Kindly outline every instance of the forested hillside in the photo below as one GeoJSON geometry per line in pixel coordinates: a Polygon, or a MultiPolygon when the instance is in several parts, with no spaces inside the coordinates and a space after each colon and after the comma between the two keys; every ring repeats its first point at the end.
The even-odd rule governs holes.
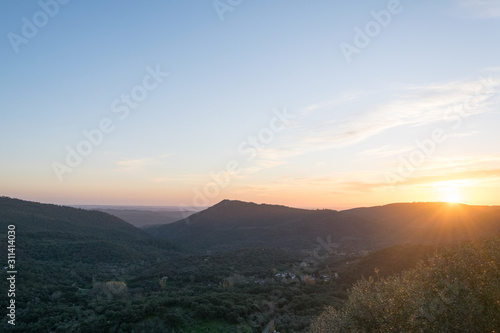
{"type": "Polygon", "coordinates": [[[500,327],[500,235],[492,239],[463,244],[442,251],[416,267],[403,273],[380,279],[376,278],[364,279],[355,284],[346,303],[341,307],[336,309],[332,307],[320,316],[311,327],[310,333],[364,332],[496,332],[500,327]]]}
{"type": "Polygon", "coordinates": [[[393,204],[379,207],[361,208],[343,211],[297,209],[283,206],[259,204],[238,201],[224,200],[216,205],[177,222],[147,229],[148,232],[192,251],[203,253],[207,251],[227,251],[237,249],[259,247],[273,247],[300,250],[309,249],[317,244],[317,238],[330,236],[331,242],[336,244],[337,252],[350,252],[364,250],[374,250],[393,245],[409,243],[413,244],[444,245],[488,236],[500,230],[500,207],[477,206],[443,203],[421,203],[393,204]]]}
{"type": "Polygon", "coordinates": [[[261,247],[271,248],[284,248],[296,250],[302,250],[314,248],[318,243],[317,238],[330,236],[331,241],[339,247],[350,251],[373,248],[373,240],[384,231],[382,226],[369,220],[343,214],[333,210],[313,210],[299,209],[275,205],[258,204],[238,201],[225,200],[209,208],[177,222],[152,228],[147,228],[147,232],[190,250],[202,253],[209,251],[223,252],[238,249],[261,247]]]}
{"type": "Polygon", "coordinates": [[[0,197],[0,229],[7,230],[7,225],[15,225],[18,236],[17,248],[19,259],[52,260],[72,260],[91,263],[100,262],[128,262],[140,260],[149,260],[153,258],[162,258],[175,252],[174,248],[165,241],[156,239],[137,228],[114,216],[105,213],[54,205],[37,203],[2,197],[0,197]]]}
{"type": "MultiPolygon", "coordinates": [[[[447,228],[439,229],[444,239],[425,245],[408,243],[407,231],[419,226],[418,215],[422,216],[424,230],[434,220],[437,225],[454,222],[451,218],[430,220],[428,216],[438,216],[447,206],[436,204],[433,212],[422,214],[430,206],[416,203],[402,210],[400,205],[346,212],[294,209],[289,207],[225,201],[193,216],[188,220],[173,223],[161,240],[107,213],[30,202],[0,197],[0,228],[5,229],[0,238],[0,250],[7,254],[7,226],[16,225],[16,327],[9,326],[3,320],[0,329],[22,332],[262,332],[265,328],[282,332],[306,332],[327,306],[335,307],[335,316],[349,308],[343,306],[348,298],[348,292],[359,279],[369,279],[356,285],[375,290],[381,286],[378,281],[394,281],[393,275],[420,265],[423,269],[432,263],[443,263],[433,257],[437,252],[456,246],[446,238],[447,228]],[[389,219],[394,208],[396,219],[389,219]],[[384,248],[382,244],[397,244],[384,248]]],[[[487,231],[495,230],[497,221],[496,208],[461,207],[470,217],[458,221],[461,226],[485,225],[484,231],[477,228],[460,228],[461,232],[472,230],[468,238],[479,237],[487,231]]],[[[316,321],[315,328],[330,325],[329,312],[316,321]]],[[[469,253],[465,260],[474,260],[473,270],[481,266],[481,258],[469,253]]],[[[1,279],[0,288],[8,290],[7,279],[1,279]]],[[[356,287],[347,304],[353,304],[356,295],[356,287]]],[[[7,308],[6,298],[1,298],[0,307],[7,308]]],[[[495,272],[490,264],[487,272],[495,272]]],[[[449,270],[450,274],[458,274],[456,270],[449,270]]]]}

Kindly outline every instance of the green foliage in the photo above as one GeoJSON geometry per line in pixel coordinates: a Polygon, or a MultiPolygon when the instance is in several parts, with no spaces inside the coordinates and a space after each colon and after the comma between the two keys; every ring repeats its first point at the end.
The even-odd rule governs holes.
{"type": "Polygon", "coordinates": [[[337,243],[343,239],[353,246],[364,244],[367,236],[381,235],[380,227],[369,221],[352,216],[345,215],[333,210],[313,210],[299,209],[275,205],[258,204],[238,201],[225,200],[205,210],[190,216],[188,221],[184,220],[164,225],[149,228],[145,230],[156,236],[163,238],[179,247],[183,247],[192,252],[202,253],[213,252],[226,252],[243,249],[256,248],[277,248],[297,250],[311,249],[318,245],[317,236],[326,237],[330,234],[332,242],[337,243]],[[347,234],[350,238],[344,239],[347,234]]]}
{"type": "Polygon", "coordinates": [[[422,260],[424,260],[435,253],[437,249],[436,247],[421,245],[403,244],[393,246],[376,251],[367,255],[346,259],[351,262],[338,267],[338,272],[341,282],[346,285],[350,286],[358,280],[362,278],[368,278],[372,275],[374,278],[385,277],[414,267],[422,260]],[[374,273],[377,269],[377,274],[374,273]]]}
{"type": "Polygon", "coordinates": [[[348,300],[341,310],[330,308],[317,319],[311,327],[311,333],[336,332],[491,332],[500,329],[500,238],[490,240],[462,245],[445,251],[420,264],[415,268],[398,275],[376,281],[372,278],[360,280],[353,288],[348,300]]]}
{"type": "MultiPolygon", "coordinates": [[[[347,298],[346,290],[360,277],[372,274],[375,267],[380,269],[378,279],[411,267],[419,260],[434,252],[433,248],[410,245],[396,246],[363,256],[356,247],[342,249],[343,255],[333,253],[315,267],[304,267],[300,265],[317,245],[317,235],[326,235],[332,222],[341,234],[353,231],[359,224],[340,223],[338,212],[293,210],[285,207],[255,205],[265,210],[254,211],[254,205],[239,204],[239,209],[227,209],[223,206],[209,211],[211,220],[220,231],[229,224],[237,226],[229,233],[203,234],[203,228],[192,231],[212,241],[218,241],[227,252],[196,251],[191,253],[181,253],[164,241],[153,237],[108,214],[52,205],[45,205],[0,197],[0,228],[6,229],[8,224],[16,224],[16,267],[18,271],[16,283],[16,327],[10,327],[5,320],[0,322],[0,331],[34,332],[262,332],[266,326],[280,332],[306,332],[314,319],[328,306],[341,307],[347,298]],[[311,217],[324,220],[306,233],[303,229],[311,227],[300,223],[299,215],[306,221],[311,217]],[[304,252],[297,250],[307,243],[315,246],[304,252]],[[239,225],[234,220],[242,216],[250,216],[239,225]],[[287,242],[282,248],[277,247],[279,237],[287,242]],[[247,243],[241,241],[248,235],[254,235],[247,243]],[[274,222],[277,228],[269,228],[274,222]]],[[[448,325],[446,331],[469,330],[454,319],[458,313],[478,329],[493,327],[499,310],[490,303],[498,298],[498,273],[498,256],[491,260],[491,253],[498,253],[498,246],[493,243],[478,251],[479,245],[470,245],[469,253],[463,249],[430,259],[427,265],[398,277],[390,277],[376,282],[372,279],[364,280],[356,285],[345,309],[322,316],[315,325],[332,325],[330,318],[337,318],[347,332],[353,327],[366,327],[373,331],[384,331],[391,320],[400,324],[393,326],[398,331],[411,331],[415,324],[448,325]],[[490,326],[481,326],[481,318],[490,318],[490,326]],[[474,305],[473,309],[464,310],[463,302],[474,305]],[[383,321],[376,321],[372,316],[383,316],[383,321]]],[[[6,254],[7,240],[5,233],[0,233],[0,251],[6,254]]],[[[7,290],[7,279],[0,279],[0,290],[7,290]]],[[[0,299],[0,308],[7,308],[7,297],[0,299]]],[[[359,235],[367,231],[359,228],[359,235]]],[[[361,239],[358,244],[367,245],[361,239]]]]}
{"type": "MultiPolygon", "coordinates": [[[[116,217],[105,213],[54,205],[43,204],[4,197],[0,197],[0,229],[3,235],[9,224],[15,225],[17,237],[16,244],[17,259],[23,260],[34,259],[34,260],[59,261],[69,260],[90,263],[102,262],[113,263],[120,263],[144,261],[152,261],[158,258],[164,259],[174,256],[177,251],[168,243],[150,236],[141,230],[123,221],[116,217]]],[[[6,243],[0,243],[2,253],[6,253],[6,243]]]]}

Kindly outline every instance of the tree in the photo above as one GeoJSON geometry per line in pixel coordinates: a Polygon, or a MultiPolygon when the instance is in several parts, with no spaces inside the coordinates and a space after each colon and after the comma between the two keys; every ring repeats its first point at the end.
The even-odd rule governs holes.
{"type": "Polygon", "coordinates": [[[376,281],[372,278],[359,281],[353,288],[348,300],[342,309],[329,308],[314,322],[310,329],[310,333],[343,332],[386,332],[390,331],[407,332],[491,332],[500,329],[500,238],[498,238],[458,246],[438,254],[414,268],[401,274],[376,281]]]}

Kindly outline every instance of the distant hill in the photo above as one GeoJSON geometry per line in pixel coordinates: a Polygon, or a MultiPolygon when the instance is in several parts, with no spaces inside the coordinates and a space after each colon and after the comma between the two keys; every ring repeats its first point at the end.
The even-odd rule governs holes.
{"type": "Polygon", "coordinates": [[[72,260],[92,262],[102,261],[107,262],[119,261],[143,260],[151,257],[162,256],[169,251],[172,251],[172,247],[164,241],[158,240],[128,223],[114,216],[102,212],[85,210],[62,206],[32,202],[4,197],[0,197],[0,230],[7,230],[7,225],[14,224],[17,237],[17,250],[19,256],[26,256],[33,259],[72,260]]]}
{"type": "Polygon", "coordinates": [[[300,209],[277,205],[272,205],[226,200],[182,220],[141,230],[115,216],[103,212],[30,202],[0,196],[0,228],[6,229],[8,224],[15,224],[17,233],[22,237],[25,247],[20,243],[19,253],[35,258],[55,257],[65,259],[89,261],[120,261],[140,260],[163,257],[168,252],[175,252],[172,247],[197,253],[222,252],[242,249],[263,248],[279,248],[293,250],[311,250],[330,240],[333,249],[339,252],[355,252],[361,250],[375,250],[397,244],[416,244],[439,245],[485,237],[500,231],[500,206],[473,206],[443,203],[401,203],[375,207],[351,209],[346,211],[300,209]]]}
{"type": "Polygon", "coordinates": [[[95,208],[95,210],[101,211],[118,217],[123,220],[135,226],[140,228],[149,227],[156,225],[161,225],[170,223],[175,222],[179,220],[196,212],[197,211],[192,211],[166,210],[156,211],[152,210],[124,209],[95,208]]]}
{"type": "Polygon", "coordinates": [[[259,247],[277,247],[295,249],[311,249],[319,245],[318,236],[325,240],[330,234],[332,243],[337,243],[342,251],[365,250],[372,250],[403,243],[438,245],[488,236],[500,230],[500,207],[473,206],[443,203],[406,203],[367,208],[360,208],[343,211],[299,209],[275,205],[258,204],[238,201],[224,200],[214,206],[193,215],[188,219],[148,229],[151,234],[164,238],[175,244],[199,251],[223,251],[259,247]]]}
{"type": "Polygon", "coordinates": [[[319,245],[318,236],[325,242],[329,235],[331,242],[349,248],[369,248],[373,245],[371,241],[374,235],[382,234],[383,228],[375,223],[352,215],[343,214],[333,210],[310,210],[293,208],[276,205],[258,204],[238,201],[225,200],[186,219],[166,225],[154,227],[147,229],[149,233],[166,239],[177,245],[200,251],[223,251],[248,248],[268,248],[277,247],[293,249],[308,249],[319,245]]]}
{"type": "Polygon", "coordinates": [[[401,243],[426,244],[443,244],[470,240],[483,237],[487,237],[500,231],[500,206],[475,206],[438,202],[432,203],[399,203],[367,208],[358,208],[342,211],[342,213],[360,218],[367,219],[382,225],[391,231],[379,240],[388,244],[386,245],[401,243]]]}
{"type": "MultiPolygon", "coordinates": [[[[500,207],[485,207],[436,203],[393,204],[386,206],[354,209],[346,211],[297,209],[288,207],[226,200],[193,215],[189,219],[150,228],[149,233],[107,213],[0,197],[0,252],[7,253],[7,225],[16,225],[16,267],[19,271],[16,287],[16,331],[23,332],[181,332],[262,332],[273,321],[279,331],[305,332],[310,322],[327,306],[339,308],[352,284],[362,276],[386,276],[414,267],[419,260],[427,258],[444,244],[464,239],[488,237],[500,230],[500,207]],[[314,263],[310,259],[316,249],[323,258],[314,263]],[[324,248],[330,241],[334,252],[327,256],[324,248]]],[[[5,278],[0,281],[0,290],[9,290],[9,281],[5,278]]],[[[0,325],[0,331],[12,330],[5,320],[0,325]]],[[[9,300],[4,296],[0,301],[0,307],[7,308],[9,300]]]]}

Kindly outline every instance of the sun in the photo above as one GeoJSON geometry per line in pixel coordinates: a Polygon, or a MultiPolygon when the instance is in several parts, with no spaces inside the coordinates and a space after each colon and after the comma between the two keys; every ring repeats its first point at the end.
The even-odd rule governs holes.
{"type": "Polygon", "coordinates": [[[440,191],[442,195],[442,201],[448,202],[451,203],[457,203],[461,202],[462,198],[459,189],[455,187],[444,187],[440,189],[440,191]]]}

